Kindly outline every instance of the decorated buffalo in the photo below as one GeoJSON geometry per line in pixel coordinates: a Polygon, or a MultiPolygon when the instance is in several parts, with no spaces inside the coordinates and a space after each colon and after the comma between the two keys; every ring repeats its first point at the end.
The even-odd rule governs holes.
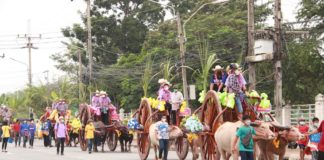
{"type": "Polygon", "coordinates": [[[260,155],[258,156],[260,160],[274,160],[274,154],[279,156],[279,160],[283,160],[286,150],[287,146],[289,142],[294,142],[305,138],[305,136],[299,132],[298,128],[294,127],[287,127],[281,126],[276,122],[272,122],[271,124],[273,127],[273,129],[276,133],[276,138],[272,140],[258,140],[257,144],[260,150],[260,155]]]}
{"type": "MultiPolygon", "coordinates": [[[[222,159],[229,159],[232,151],[232,147],[231,145],[235,138],[237,129],[242,126],[244,125],[242,121],[238,121],[234,123],[232,122],[226,122],[220,126],[217,130],[215,134],[215,139],[217,143],[217,148],[218,148],[217,152],[219,153],[217,159],[220,159],[220,156],[222,156],[222,159]]],[[[274,134],[270,129],[271,124],[259,121],[255,123],[253,123],[253,127],[256,131],[256,135],[254,139],[271,140],[276,136],[274,134]]],[[[234,153],[233,158],[234,160],[238,160],[239,155],[238,151],[234,153]]]]}
{"type": "MultiPolygon", "coordinates": [[[[158,160],[157,151],[159,147],[159,142],[156,136],[156,123],[155,123],[151,125],[149,129],[149,135],[151,143],[154,149],[155,156],[156,160],[157,158],[158,160]]],[[[169,146],[179,137],[183,136],[183,132],[182,131],[179,127],[175,126],[169,126],[169,146]]]]}
{"type": "Polygon", "coordinates": [[[131,152],[131,146],[134,136],[134,135],[133,131],[128,128],[127,126],[122,124],[121,122],[117,121],[115,124],[116,130],[118,133],[118,137],[121,147],[121,152],[131,152]]]}

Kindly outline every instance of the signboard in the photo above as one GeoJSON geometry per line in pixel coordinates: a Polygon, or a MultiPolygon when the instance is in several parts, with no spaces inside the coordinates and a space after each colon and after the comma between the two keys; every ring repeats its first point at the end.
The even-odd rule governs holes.
{"type": "Polygon", "coordinates": [[[191,100],[195,100],[196,98],[196,96],[195,85],[189,85],[189,99],[191,100]]]}

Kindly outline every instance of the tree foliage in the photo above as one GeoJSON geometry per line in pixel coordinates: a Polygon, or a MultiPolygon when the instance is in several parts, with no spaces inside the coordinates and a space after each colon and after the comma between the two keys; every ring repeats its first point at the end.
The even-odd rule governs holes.
{"type": "MultiPolygon", "coordinates": [[[[72,24],[62,30],[63,34],[71,40],[68,46],[68,52],[63,55],[55,54],[51,57],[57,62],[57,68],[68,73],[68,79],[61,79],[52,84],[28,88],[24,90],[0,96],[0,103],[8,104],[19,113],[18,117],[25,116],[28,107],[34,107],[38,114],[43,112],[44,107],[50,105],[54,99],[63,97],[67,99],[74,110],[79,102],[89,102],[89,93],[97,89],[107,91],[114,104],[129,111],[138,107],[141,97],[155,97],[159,86],[157,82],[159,78],[166,78],[176,87],[182,87],[181,66],[179,55],[179,47],[176,21],[172,19],[164,21],[165,14],[169,8],[144,0],[95,0],[91,8],[92,34],[94,66],[94,81],[88,86],[88,56],[85,51],[87,39],[87,33],[85,27],[86,19],[82,16],[83,24],[72,24]],[[81,99],[78,100],[78,75],[76,71],[78,67],[78,52],[82,56],[82,68],[81,99]]],[[[215,63],[224,66],[234,62],[239,62],[246,70],[247,66],[244,62],[244,58],[247,53],[247,5],[245,0],[232,0],[225,4],[210,4],[201,9],[185,26],[186,36],[186,50],[185,54],[188,83],[197,85],[197,93],[207,87],[210,70],[215,63]]],[[[302,0],[298,16],[300,20],[305,21],[304,29],[312,31],[307,39],[287,38],[284,45],[286,56],[283,62],[283,98],[294,103],[313,103],[315,94],[324,92],[323,76],[323,56],[321,52],[323,40],[323,22],[315,19],[323,19],[323,3],[319,0],[302,0]]],[[[266,92],[272,98],[274,86],[272,61],[256,64],[257,72],[257,91],[266,92]]],[[[173,7],[179,12],[183,22],[203,4],[210,1],[202,0],[189,0],[183,1],[169,0],[168,5],[173,7]]],[[[255,18],[256,24],[264,21],[271,11],[267,4],[255,7],[255,18]]],[[[196,106],[196,101],[192,101],[192,106],[196,106]]],[[[262,26],[257,25],[256,29],[262,26]]]]}

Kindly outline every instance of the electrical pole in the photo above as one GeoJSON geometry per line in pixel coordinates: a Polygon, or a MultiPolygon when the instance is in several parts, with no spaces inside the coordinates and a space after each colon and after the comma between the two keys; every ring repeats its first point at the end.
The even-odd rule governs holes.
{"type": "Polygon", "coordinates": [[[281,9],[281,0],[275,0],[274,19],[274,24],[275,22],[274,29],[274,66],[275,72],[274,77],[275,81],[274,100],[274,102],[276,109],[275,108],[276,117],[280,117],[281,113],[282,105],[282,71],[281,67],[282,53],[282,43],[281,38],[282,40],[281,33],[281,22],[282,18],[281,9]]]}
{"type": "Polygon", "coordinates": [[[91,0],[86,0],[87,2],[87,30],[88,34],[87,45],[87,50],[89,58],[89,84],[91,84],[92,78],[92,69],[93,71],[92,67],[93,63],[92,48],[92,44],[91,27],[91,14],[90,16],[91,8],[91,0]]]}
{"type": "Polygon", "coordinates": [[[82,61],[81,56],[81,51],[79,49],[77,50],[78,54],[79,68],[79,76],[78,74],[79,78],[79,100],[81,100],[81,89],[82,85],[81,87],[82,81],[82,63],[81,59],[82,61]]]}
{"type": "Polygon", "coordinates": [[[187,103],[188,105],[188,93],[186,72],[185,63],[185,56],[184,37],[181,22],[180,14],[181,13],[177,12],[177,24],[179,40],[180,54],[180,59],[182,72],[183,88],[184,99],[187,103]]]}
{"type": "Polygon", "coordinates": [[[32,42],[30,41],[34,38],[41,38],[41,35],[40,35],[37,37],[33,37],[29,35],[27,37],[27,34],[26,34],[22,37],[19,35],[18,34],[18,38],[23,38],[27,39],[28,42],[27,42],[26,46],[22,47],[23,48],[28,48],[28,55],[29,59],[28,62],[29,60],[28,67],[28,77],[29,85],[32,86],[32,66],[31,53],[31,49],[39,49],[36,47],[34,47],[32,42]]]}
{"type": "MultiPolygon", "coordinates": [[[[248,10],[248,54],[246,55],[250,56],[254,56],[254,31],[255,33],[254,26],[254,0],[248,0],[247,6],[248,10]]],[[[249,88],[250,92],[252,90],[255,90],[256,84],[255,85],[256,81],[255,65],[253,62],[249,62],[248,71],[249,69],[249,83],[250,83],[249,88]]]]}

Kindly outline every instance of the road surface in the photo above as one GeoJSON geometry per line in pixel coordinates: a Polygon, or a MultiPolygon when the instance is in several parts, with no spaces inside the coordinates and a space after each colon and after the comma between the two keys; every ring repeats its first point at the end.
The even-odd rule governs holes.
{"type": "MultiPolygon", "coordinates": [[[[115,152],[108,152],[108,148],[105,146],[106,152],[99,152],[90,154],[86,152],[81,151],[80,147],[65,147],[64,157],[56,154],[56,147],[49,148],[45,148],[42,144],[43,141],[39,140],[35,140],[35,145],[33,149],[18,147],[16,148],[12,142],[12,144],[8,144],[7,153],[1,152],[0,157],[1,160],[64,160],[120,160],[139,160],[139,157],[137,153],[137,148],[132,148],[132,153],[121,153],[119,144],[115,152]]],[[[170,160],[176,160],[178,159],[175,151],[170,151],[168,158],[170,160]]],[[[153,150],[152,148],[148,159],[153,160],[154,156],[153,150]]],[[[189,155],[187,159],[191,159],[191,155],[189,155]]],[[[101,147],[97,148],[101,150],[101,147]]]]}
{"type": "MultiPolygon", "coordinates": [[[[0,157],[1,160],[64,160],[121,160],[139,160],[139,157],[137,153],[137,148],[132,147],[132,153],[120,153],[120,146],[118,146],[115,152],[101,152],[89,154],[86,152],[81,151],[80,147],[65,147],[65,156],[56,155],[56,147],[48,148],[43,147],[42,142],[44,141],[39,140],[35,140],[35,145],[33,149],[18,147],[14,147],[14,144],[8,144],[7,153],[1,152],[0,157]]],[[[288,150],[286,157],[289,157],[290,160],[299,160],[299,154],[298,150],[288,150]]],[[[176,160],[178,159],[175,151],[170,151],[169,153],[168,160],[176,160]]],[[[153,160],[154,156],[153,149],[151,150],[148,160],[153,160]]],[[[191,160],[192,158],[191,152],[189,152],[187,159],[191,160]]],[[[305,160],[309,160],[311,156],[307,156],[305,160]]],[[[108,150],[106,146],[105,145],[105,149],[108,150]]]]}

